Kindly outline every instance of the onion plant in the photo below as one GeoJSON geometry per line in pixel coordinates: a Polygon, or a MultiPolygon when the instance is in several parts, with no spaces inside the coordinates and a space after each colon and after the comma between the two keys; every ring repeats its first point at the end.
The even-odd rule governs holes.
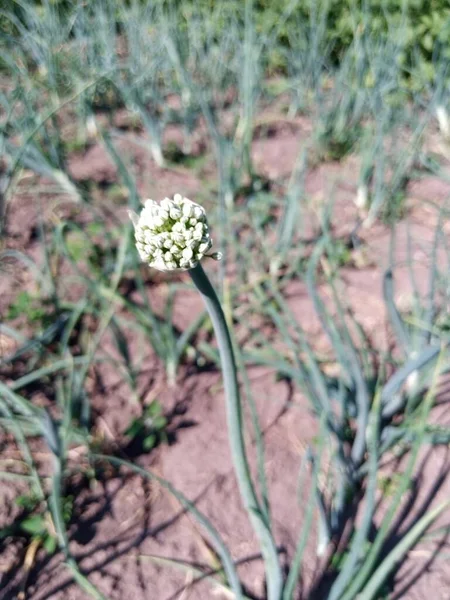
{"type": "MultiPolygon", "coordinates": [[[[173,200],[164,199],[159,205],[149,199],[140,215],[131,214],[135,227],[136,243],[141,259],[151,267],[164,271],[187,270],[204,300],[214,328],[218,344],[224,384],[231,455],[243,503],[248,514],[260,543],[266,566],[268,598],[274,600],[281,598],[282,586],[282,573],[276,545],[271,530],[270,524],[259,500],[252,481],[244,439],[244,432],[242,418],[242,410],[236,365],[230,333],[220,302],[200,262],[203,257],[207,256],[212,244],[205,213],[201,206],[176,193],[173,200]]],[[[212,258],[219,258],[218,254],[212,254],[212,258]]]]}
{"type": "Polygon", "coordinates": [[[70,49],[70,35],[73,23],[72,18],[64,21],[57,8],[47,1],[39,9],[34,3],[20,3],[19,11],[8,10],[3,13],[4,18],[8,19],[19,35],[6,37],[5,54],[8,78],[8,89],[3,102],[4,108],[9,114],[8,124],[4,131],[5,140],[4,145],[6,154],[10,156],[15,170],[19,165],[29,169],[55,182],[64,192],[77,201],[81,200],[81,195],[68,174],[63,140],[58,114],[60,109],[74,93],[72,75],[77,69],[77,55],[70,49]]]}

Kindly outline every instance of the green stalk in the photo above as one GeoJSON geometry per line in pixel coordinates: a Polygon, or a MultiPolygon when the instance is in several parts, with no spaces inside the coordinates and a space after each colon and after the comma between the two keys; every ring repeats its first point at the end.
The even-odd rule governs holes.
{"type": "MultiPolygon", "coordinates": [[[[382,563],[377,568],[377,563],[382,548],[388,535],[390,526],[396,514],[399,505],[411,482],[419,451],[425,437],[428,416],[431,410],[436,393],[436,389],[442,369],[443,350],[440,355],[430,387],[422,403],[420,419],[418,426],[417,436],[411,449],[409,460],[398,487],[386,514],[378,530],[378,532],[362,564],[350,583],[346,591],[340,596],[339,600],[352,600],[360,593],[361,589],[369,581],[373,581],[371,578],[376,572],[378,577],[380,572],[377,570],[387,563],[382,563]]],[[[361,599],[366,600],[367,596],[361,594],[361,599]]],[[[398,543],[401,545],[405,538],[398,543]]],[[[407,536],[411,533],[412,529],[407,536]]]]}
{"type": "MultiPolygon", "coordinates": [[[[70,424],[70,413],[68,420],[65,414],[65,429],[58,428],[48,413],[44,412],[41,427],[41,431],[49,449],[53,455],[53,464],[52,485],[48,505],[50,509],[53,523],[60,549],[63,553],[65,566],[69,569],[76,583],[95,600],[108,600],[87,578],[81,571],[79,565],[72,555],[69,545],[69,539],[63,512],[63,504],[64,472],[66,463],[68,439],[67,434],[67,428],[70,424]]],[[[62,406],[70,407],[70,399],[66,398],[62,384],[56,388],[59,393],[59,400],[62,406]]]]}
{"type": "Polygon", "coordinates": [[[235,472],[244,506],[250,518],[254,530],[260,542],[266,569],[268,600],[280,600],[283,586],[283,579],[276,546],[268,523],[258,500],[252,480],[244,442],[242,408],[237,377],[237,369],[230,335],[224,314],[218,298],[202,266],[199,264],[194,268],[188,271],[195,285],[202,296],[210,316],[217,339],[222,369],[225,393],[230,449],[235,472]]]}
{"type": "Polygon", "coordinates": [[[377,595],[380,589],[389,575],[394,569],[405,557],[411,548],[418,542],[425,532],[443,511],[449,507],[450,501],[445,501],[433,509],[430,510],[424,515],[420,519],[390,552],[381,564],[376,570],[364,588],[361,592],[360,597],[365,600],[373,600],[377,595]]]}

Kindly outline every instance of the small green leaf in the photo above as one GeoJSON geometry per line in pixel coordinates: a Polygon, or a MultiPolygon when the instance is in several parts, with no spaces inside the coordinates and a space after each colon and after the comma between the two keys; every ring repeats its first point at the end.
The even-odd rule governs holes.
{"type": "Polygon", "coordinates": [[[63,514],[64,520],[67,524],[69,522],[72,516],[73,508],[73,497],[74,496],[70,495],[63,499],[63,514]]]}
{"type": "Polygon", "coordinates": [[[42,305],[36,305],[37,300],[27,291],[20,291],[13,302],[9,305],[7,313],[7,319],[14,319],[22,315],[25,315],[30,323],[42,320],[46,313],[42,305]]]}
{"type": "Polygon", "coordinates": [[[147,451],[151,450],[156,444],[157,440],[157,438],[155,434],[149,434],[143,441],[143,448],[147,451]]]}
{"type": "Polygon", "coordinates": [[[16,505],[30,512],[36,508],[39,503],[39,499],[33,495],[29,494],[24,494],[18,496],[15,500],[16,505]]]}
{"type": "Polygon", "coordinates": [[[25,291],[20,291],[17,295],[14,301],[9,305],[6,319],[14,319],[23,314],[26,314],[30,307],[32,301],[32,297],[30,296],[29,292],[25,291]]]}
{"type": "Polygon", "coordinates": [[[20,525],[21,529],[26,532],[35,535],[44,533],[46,530],[46,526],[45,519],[43,515],[31,515],[22,521],[20,525]]]}
{"type": "Polygon", "coordinates": [[[88,243],[85,235],[78,231],[69,231],[66,236],[66,245],[68,252],[73,260],[76,262],[79,262],[89,254],[91,250],[88,243]]]}
{"type": "Polygon", "coordinates": [[[159,402],[155,400],[156,401],[152,401],[150,405],[146,408],[145,412],[146,416],[155,417],[161,414],[162,410],[161,406],[159,402]]]}
{"type": "Polygon", "coordinates": [[[139,435],[142,431],[144,427],[142,421],[138,419],[134,419],[130,425],[125,431],[125,435],[134,438],[139,435]]]}
{"type": "Polygon", "coordinates": [[[158,430],[159,429],[163,429],[167,426],[168,422],[167,418],[163,416],[158,416],[154,418],[153,423],[153,428],[158,430]]]}
{"type": "Polygon", "coordinates": [[[43,546],[46,551],[49,555],[53,555],[56,550],[57,546],[57,538],[53,536],[49,535],[48,535],[44,538],[43,542],[43,546]]]}

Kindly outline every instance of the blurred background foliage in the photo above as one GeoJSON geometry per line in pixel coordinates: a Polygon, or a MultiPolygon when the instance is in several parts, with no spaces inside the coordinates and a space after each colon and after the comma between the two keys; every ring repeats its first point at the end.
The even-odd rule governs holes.
{"type": "MultiPolygon", "coordinates": [[[[298,32],[298,24],[310,21],[320,15],[325,18],[325,33],[321,50],[324,55],[328,54],[333,65],[337,66],[357,36],[374,37],[379,40],[395,39],[400,51],[396,59],[399,63],[401,79],[398,84],[414,88],[433,81],[440,74],[436,68],[438,62],[450,59],[450,49],[448,43],[450,36],[450,6],[446,0],[254,0],[254,17],[257,34],[265,38],[273,33],[275,23],[283,23],[276,31],[278,49],[268,59],[269,70],[283,73],[287,72],[287,60],[283,49],[290,49],[290,39],[298,32]]],[[[225,3],[218,0],[158,0],[153,3],[166,11],[178,11],[183,17],[180,22],[186,21],[201,13],[205,16],[220,5],[223,17],[216,24],[218,36],[226,25],[228,15],[237,15],[244,2],[231,0],[225,3]]],[[[54,0],[49,3],[62,17],[70,19],[75,4],[69,0],[54,0]]],[[[3,33],[13,35],[17,33],[17,28],[11,19],[2,14],[0,18],[0,28],[3,33]]],[[[14,15],[20,19],[23,15],[22,3],[15,0],[8,4],[14,15]]],[[[132,0],[122,0],[122,9],[137,3],[132,0]]],[[[117,23],[120,28],[121,12],[117,9],[117,23]]],[[[39,8],[43,4],[42,0],[34,4],[39,8]]],[[[145,6],[146,0],[137,0],[145,6]]],[[[310,41],[305,36],[304,45],[310,41]]]]}

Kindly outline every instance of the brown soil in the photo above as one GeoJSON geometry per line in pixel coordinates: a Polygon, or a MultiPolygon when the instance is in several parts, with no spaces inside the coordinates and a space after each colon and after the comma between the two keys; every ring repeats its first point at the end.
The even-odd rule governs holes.
{"type": "MultiPolygon", "coordinates": [[[[224,538],[235,559],[250,559],[238,569],[250,597],[264,599],[263,571],[257,545],[239,497],[229,455],[223,395],[220,376],[215,369],[200,371],[191,366],[182,366],[175,388],[168,388],[161,365],[149,349],[144,351],[138,394],[145,404],[158,397],[167,412],[174,414],[171,442],[148,455],[133,456],[132,449],[117,445],[128,422],[138,411],[120,374],[110,366],[99,368],[90,390],[96,431],[112,451],[165,478],[201,509],[224,538]]],[[[74,483],[74,519],[69,531],[71,551],[85,574],[110,600],[230,598],[205,580],[191,587],[193,572],[157,562],[151,556],[183,560],[197,565],[213,567],[216,563],[206,533],[166,490],[135,475],[111,471],[92,485],[74,483]]],[[[293,555],[304,511],[297,495],[298,469],[307,447],[317,433],[317,424],[305,400],[285,381],[277,381],[274,372],[254,367],[248,371],[266,442],[266,465],[275,532],[286,566],[293,555]]],[[[383,272],[386,266],[389,232],[384,226],[378,225],[359,233],[365,245],[362,266],[343,268],[343,283],[346,301],[377,347],[393,344],[381,291],[383,272]]],[[[309,171],[305,183],[309,231],[305,235],[317,231],[319,208],[333,191],[335,202],[333,229],[338,236],[349,236],[358,215],[354,203],[358,170],[353,156],[342,163],[323,164],[309,171]]],[[[432,176],[410,184],[410,212],[398,228],[397,260],[404,261],[408,221],[416,250],[414,266],[419,289],[424,292],[426,269],[437,214],[416,200],[443,202],[450,193],[450,185],[432,176]]],[[[437,538],[411,552],[395,576],[395,598],[422,600],[430,596],[437,600],[450,599],[450,577],[444,561],[433,555],[441,538],[437,538]]],[[[447,448],[424,451],[417,474],[417,498],[413,489],[405,502],[405,520],[399,529],[403,531],[426,506],[433,506],[450,495],[449,460],[447,448]]],[[[268,137],[254,141],[254,160],[260,172],[271,178],[284,178],[291,174],[303,136],[311,134],[307,123],[297,123],[292,128],[284,125],[268,137]]],[[[156,169],[146,153],[121,142],[121,151],[137,165],[138,172],[147,174],[139,178],[139,190],[143,197],[159,198],[180,191],[194,198],[204,182],[188,169],[156,169]]],[[[90,597],[75,585],[59,554],[50,558],[40,549],[27,584],[28,600],[83,600],[90,597]]],[[[33,197],[23,191],[12,200],[8,214],[8,247],[21,249],[39,261],[39,246],[34,232],[33,197]]],[[[101,146],[96,144],[83,155],[71,157],[70,169],[74,179],[110,184],[117,181],[117,172],[101,146]]],[[[18,594],[23,576],[24,542],[0,542],[0,599],[11,600],[18,594]]],[[[324,342],[319,325],[303,282],[294,282],[285,293],[294,314],[319,345],[324,342]]],[[[182,330],[203,308],[197,294],[188,292],[176,299],[174,323],[182,330]]],[[[25,272],[10,265],[0,283],[2,311],[19,289],[31,283],[25,272]]],[[[305,599],[321,569],[316,554],[316,527],[310,537],[303,574],[302,595],[305,599]]],[[[0,529],[18,514],[13,500],[19,491],[17,484],[1,482],[0,529]]],[[[407,305],[412,291],[407,268],[400,265],[395,278],[397,300],[407,305]]],[[[443,391],[437,416],[440,424],[450,425],[450,416],[443,391]]],[[[0,438],[2,457],[17,456],[18,451],[9,438],[0,438]]],[[[162,304],[164,284],[151,287],[151,301],[162,304]]],[[[80,449],[71,450],[71,460],[85,460],[80,449]]],[[[326,598],[326,591],[315,591],[313,599],[326,598]]],[[[142,340],[137,340],[132,349],[140,353],[142,340]]],[[[111,351],[111,343],[106,336],[102,345],[111,351]]],[[[38,444],[37,449],[45,455],[47,450],[38,444]]],[[[253,449],[253,440],[249,434],[248,443],[253,449]]]]}

